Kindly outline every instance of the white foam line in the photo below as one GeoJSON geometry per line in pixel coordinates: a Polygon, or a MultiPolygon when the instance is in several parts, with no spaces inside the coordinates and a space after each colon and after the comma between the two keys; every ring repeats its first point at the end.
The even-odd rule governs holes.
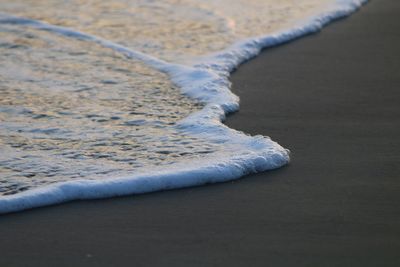
{"type": "MultiPolygon", "coordinates": [[[[26,191],[18,194],[1,197],[0,202],[0,213],[6,213],[18,211],[36,207],[61,203],[73,200],[95,199],[145,193],[156,191],[173,189],[227,181],[237,179],[247,174],[277,168],[283,164],[281,155],[279,155],[274,151],[265,151],[262,153],[252,153],[249,155],[233,157],[227,160],[219,160],[216,156],[196,163],[196,166],[187,167],[183,164],[176,165],[163,171],[159,171],[148,174],[143,174],[132,177],[104,180],[84,180],[58,183],[26,191]]],[[[286,154],[286,151],[282,150],[282,154],[286,154]]]]}
{"type": "Polygon", "coordinates": [[[56,26],[33,20],[0,14],[0,23],[21,24],[57,33],[66,36],[95,42],[119,52],[129,57],[140,60],[159,70],[167,72],[184,93],[207,103],[203,110],[191,115],[179,123],[177,127],[192,134],[201,136],[217,142],[228,142],[238,148],[235,154],[230,152],[229,156],[216,154],[191,164],[183,163],[170,166],[165,169],[127,177],[104,180],[85,180],[57,183],[13,195],[0,197],[0,213],[6,213],[75,200],[104,198],[135,194],[221,182],[237,179],[247,174],[281,167],[289,162],[289,152],[268,138],[260,136],[251,137],[227,127],[221,123],[226,113],[238,110],[239,99],[230,91],[229,73],[241,63],[255,56],[264,48],[277,45],[317,31],[329,22],[348,15],[358,9],[366,0],[338,0],[331,8],[319,16],[314,17],[292,29],[271,35],[254,38],[239,42],[221,52],[203,58],[191,67],[168,63],[145,54],[135,51],[101,38],[62,27],[56,26]]]}
{"type": "Polygon", "coordinates": [[[48,23],[32,19],[18,17],[0,12],[0,24],[24,25],[38,29],[55,33],[63,36],[96,43],[104,47],[109,48],[124,55],[129,58],[139,60],[156,69],[170,75],[173,82],[177,84],[181,89],[183,93],[188,95],[193,98],[206,103],[218,104],[222,106],[227,106],[227,103],[235,108],[227,107],[227,112],[237,110],[238,108],[238,99],[229,89],[229,82],[220,80],[222,79],[212,71],[167,62],[149,55],[131,49],[111,41],[89,34],[65,27],[48,24],[48,23]]]}
{"type": "Polygon", "coordinates": [[[364,4],[368,2],[368,0],[337,0],[328,8],[322,13],[300,22],[292,28],[267,35],[245,39],[234,44],[226,49],[198,59],[193,62],[193,67],[212,70],[225,76],[228,75],[238,67],[242,63],[258,55],[262,49],[280,45],[296,39],[319,31],[326,25],[331,22],[347,16],[359,9],[364,4]]]}

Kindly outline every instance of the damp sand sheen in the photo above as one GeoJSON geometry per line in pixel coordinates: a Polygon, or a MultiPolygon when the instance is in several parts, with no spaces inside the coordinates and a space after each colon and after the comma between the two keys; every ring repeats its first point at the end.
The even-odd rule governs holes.
{"type": "Polygon", "coordinates": [[[225,126],[222,122],[226,114],[239,110],[239,98],[230,91],[229,75],[240,63],[257,55],[262,48],[279,44],[316,31],[329,22],[352,13],[365,2],[360,0],[210,1],[177,0],[161,1],[116,0],[110,1],[0,1],[0,214],[79,199],[101,198],[149,192],[226,181],[239,178],[247,174],[278,168],[289,162],[289,151],[265,136],[250,136],[225,126]]]}

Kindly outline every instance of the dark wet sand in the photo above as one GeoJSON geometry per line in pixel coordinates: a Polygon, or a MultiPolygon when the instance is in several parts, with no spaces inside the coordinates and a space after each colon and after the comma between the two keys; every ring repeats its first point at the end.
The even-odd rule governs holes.
{"type": "Polygon", "coordinates": [[[235,182],[117,199],[77,202],[7,215],[0,217],[0,266],[257,266],[400,266],[400,16],[400,0],[375,0],[351,17],[328,26],[323,32],[265,52],[256,59],[241,67],[232,77],[234,91],[242,97],[241,111],[229,118],[226,124],[249,133],[269,135],[292,151],[292,163],[283,169],[251,176],[235,182]]]}

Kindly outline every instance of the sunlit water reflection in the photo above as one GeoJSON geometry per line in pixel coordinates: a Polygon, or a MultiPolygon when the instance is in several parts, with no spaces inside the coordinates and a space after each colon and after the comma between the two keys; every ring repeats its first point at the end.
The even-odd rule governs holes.
{"type": "MultiPolygon", "coordinates": [[[[224,149],[224,145],[186,134],[175,127],[176,122],[201,109],[204,105],[183,95],[166,74],[151,68],[143,63],[123,56],[112,50],[96,44],[21,25],[0,24],[0,195],[14,194],[32,188],[52,183],[77,179],[101,179],[127,175],[159,166],[194,160],[224,149]]],[[[308,17],[333,0],[235,1],[213,1],[177,0],[156,1],[138,0],[88,1],[28,0],[0,1],[0,12],[43,21],[53,25],[64,26],[97,36],[167,61],[187,64],[197,57],[224,49],[234,42],[248,37],[271,33],[287,27],[297,21],[308,17]]]]}
{"type": "Polygon", "coordinates": [[[216,149],[214,144],[181,133],[173,127],[176,121],[201,108],[202,105],[182,95],[165,74],[156,71],[139,62],[122,57],[111,50],[99,46],[17,26],[1,26],[0,31],[0,82],[0,140],[1,144],[0,161],[0,193],[9,194],[42,184],[79,178],[100,178],[126,174],[151,165],[170,164],[182,159],[189,159],[205,153],[210,153],[216,149]]]}

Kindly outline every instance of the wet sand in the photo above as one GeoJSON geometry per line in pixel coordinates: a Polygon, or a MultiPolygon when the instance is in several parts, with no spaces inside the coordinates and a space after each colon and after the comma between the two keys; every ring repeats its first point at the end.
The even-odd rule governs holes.
{"type": "Polygon", "coordinates": [[[253,134],[268,135],[292,151],[292,163],[283,169],[250,176],[235,182],[106,200],[76,202],[0,216],[0,266],[400,266],[400,48],[400,2],[395,0],[372,1],[360,11],[349,18],[330,25],[321,32],[266,51],[257,58],[242,66],[232,77],[233,89],[241,98],[241,111],[227,119],[228,126],[253,134]]]}

